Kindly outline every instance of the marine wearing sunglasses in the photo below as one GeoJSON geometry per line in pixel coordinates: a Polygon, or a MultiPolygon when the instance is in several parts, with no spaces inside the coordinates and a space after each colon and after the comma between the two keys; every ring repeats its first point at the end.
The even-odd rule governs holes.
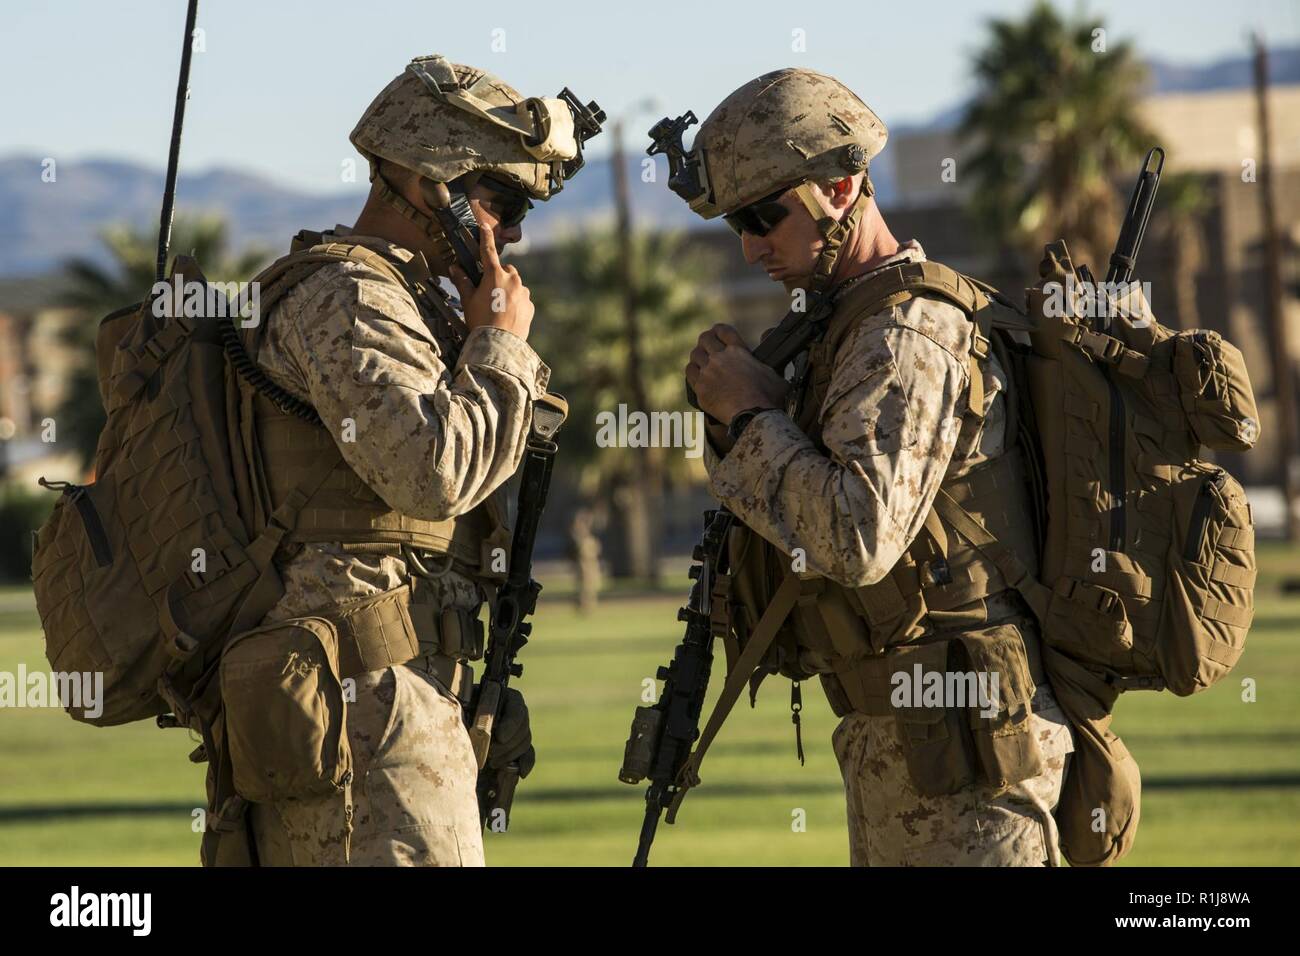
{"type": "Polygon", "coordinates": [[[774,192],[723,217],[727,224],[737,236],[747,233],[760,237],[765,236],[788,215],[790,210],[779,201],[782,196],[793,187],[784,186],[774,192]]]}
{"type": "Polygon", "coordinates": [[[502,180],[486,174],[477,177],[467,176],[458,181],[457,186],[468,194],[474,185],[478,185],[488,192],[488,196],[481,198],[476,197],[497,219],[503,228],[510,228],[521,223],[533,205],[527,193],[502,180]]]}

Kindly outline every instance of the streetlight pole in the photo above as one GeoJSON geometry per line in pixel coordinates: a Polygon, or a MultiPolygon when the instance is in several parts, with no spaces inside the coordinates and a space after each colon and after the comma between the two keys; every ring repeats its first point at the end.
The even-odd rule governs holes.
{"type": "Polygon", "coordinates": [[[1267,53],[1261,36],[1254,35],[1254,70],[1258,131],[1258,185],[1262,217],[1265,276],[1265,324],[1268,331],[1272,356],[1273,388],[1277,420],[1281,480],[1284,502],[1283,531],[1287,541],[1300,541],[1300,464],[1297,458],[1295,395],[1292,374],[1293,355],[1283,303],[1279,242],[1270,150],[1270,127],[1267,93],[1267,53]]]}
{"type": "MultiPolygon", "coordinates": [[[[627,347],[627,368],[628,382],[636,409],[646,414],[651,412],[644,371],[642,341],[638,312],[637,289],[633,244],[631,200],[624,135],[627,120],[655,107],[654,101],[647,99],[633,105],[612,123],[613,142],[612,169],[624,324],[627,347]]],[[[659,582],[658,547],[653,516],[660,506],[662,494],[661,484],[660,449],[646,448],[646,467],[636,470],[631,479],[635,501],[627,516],[629,556],[633,574],[647,579],[653,586],[659,582]]]]}

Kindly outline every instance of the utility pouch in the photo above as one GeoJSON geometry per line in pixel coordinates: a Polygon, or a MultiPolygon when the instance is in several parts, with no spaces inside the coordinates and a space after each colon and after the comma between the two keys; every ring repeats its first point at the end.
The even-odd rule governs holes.
{"type": "Polygon", "coordinates": [[[1175,536],[1168,555],[1169,572],[1163,621],[1155,653],[1168,689],[1182,697],[1208,688],[1228,674],[1240,657],[1254,613],[1253,592],[1257,574],[1253,520],[1243,487],[1222,468],[1197,460],[1180,469],[1172,486],[1175,536]]]}
{"type": "Polygon", "coordinates": [[[1182,405],[1193,433],[1202,444],[1214,450],[1243,452],[1250,449],[1259,438],[1259,420],[1252,388],[1241,352],[1216,332],[1196,330],[1178,334],[1174,340],[1173,368],[1182,405]]]}
{"type": "Polygon", "coordinates": [[[1035,689],[1022,636],[1015,624],[1004,624],[962,634],[954,642],[961,646],[963,652],[952,655],[955,661],[965,658],[956,680],[965,694],[979,780],[995,788],[1002,789],[1043,772],[1044,764],[1031,724],[1031,702],[1035,689]]]}
{"type": "Polygon", "coordinates": [[[227,645],[219,668],[226,734],[236,793],[248,801],[260,803],[343,792],[351,780],[352,760],[345,724],[346,710],[339,672],[338,635],[331,623],[320,617],[304,617],[273,623],[236,636],[227,645]]]}
{"type": "Polygon", "coordinates": [[[925,703],[924,690],[936,680],[926,675],[937,673],[942,687],[949,665],[949,652],[953,642],[942,641],[934,643],[897,645],[889,650],[886,660],[892,688],[891,699],[911,781],[922,796],[939,796],[954,793],[976,780],[974,755],[964,710],[943,706],[942,693],[937,702],[925,703]]]}

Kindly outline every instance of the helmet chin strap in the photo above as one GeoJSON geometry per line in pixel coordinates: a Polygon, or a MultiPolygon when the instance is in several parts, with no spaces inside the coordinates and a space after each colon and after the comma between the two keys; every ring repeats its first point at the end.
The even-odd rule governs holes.
{"type": "MultiPolygon", "coordinates": [[[[416,225],[433,242],[434,250],[444,267],[448,269],[457,262],[454,249],[443,228],[436,218],[429,216],[402,196],[393,185],[379,170],[376,165],[372,170],[371,181],[379,184],[377,198],[392,208],[404,218],[416,225]]],[[[432,193],[423,187],[435,185],[422,178],[421,183],[422,192],[430,206],[434,205],[432,193]]]]}
{"type": "Polygon", "coordinates": [[[372,176],[372,182],[378,181],[377,198],[392,208],[409,221],[416,225],[430,238],[436,241],[443,237],[442,229],[437,220],[426,214],[404,198],[387,178],[376,169],[372,176]]]}
{"type": "Polygon", "coordinates": [[[787,292],[793,292],[797,288],[806,287],[809,292],[820,295],[829,291],[841,248],[857,226],[874,192],[869,176],[864,175],[861,189],[858,196],[844,217],[838,220],[829,214],[819,202],[813,183],[805,181],[793,190],[814,220],[823,241],[823,246],[809,278],[784,282],[787,292]]]}

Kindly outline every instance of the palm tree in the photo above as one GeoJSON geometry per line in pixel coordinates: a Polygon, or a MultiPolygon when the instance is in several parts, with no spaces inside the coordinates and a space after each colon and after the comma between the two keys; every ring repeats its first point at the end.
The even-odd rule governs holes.
{"type": "MultiPolygon", "coordinates": [[[[585,233],[549,252],[525,276],[538,304],[539,321],[532,332],[539,352],[553,364],[552,387],[570,398],[570,424],[565,432],[562,466],[572,470],[586,503],[608,496],[613,506],[608,510],[624,531],[626,553],[613,561],[615,574],[650,573],[655,566],[655,505],[666,481],[684,480],[691,465],[684,457],[661,448],[598,448],[597,415],[616,411],[620,402],[637,411],[629,376],[630,357],[625,320],[625,277],[614,232],[585,233]]],[[[631,241],[635,306],[642,331],[638,366],[648,407],[640,411],[691,412],[685,401],[682,373],[697,333],[722,318],[721,305],[703,290],[707,277],[716,271],[680,234],[637,233],[631,241]]]]}
{"type": "MultiPolygon", "coordinates": [[[[143,300],[155,281],[156,236],[151,232],[118,225],[102,230],[101,238],[114,260],[112,267],[107,269],[88,259],[74,258],[64,265],[72,286],[64,297],[63,304],[83,309],[95,317],[90,333],[92,341],[99,317],[128,303],[143,300]]],[[[218,215],[177,216],[171,243],[171,252],[193,256],[202,264],[207,278],[214,281],[239,281],[251,278],[268,259],[268,252],[258,248],[250,248],[235,256],[229,255],[227,226],[218,215]]]]}
{"type": "Polygon", "coordinates": [[[1116,237],[1120,214],[1116,180],[1152,141],[1136,116],[1135,107],[1146,73],[1129,42],[1107,43],[1100,20],[1085,16],[1064,20],[1047,2],[1039,1],[1022,20],[993,19],[989,42],[975,57],[975,76],[978,90],[961,123],[960,134],[974,145],[965,167],[974,184],[970,208],[975,218],[1005,250],[1037,259],[1043,243],[1066,236],[1074,261],[1088,263],[1104,274],[1105,258],[1116,237]]]}
{"type": "MultiPolygon", "coordinates": [[[[70,331],[71,342],[86,358],[69,379],[68,394],[57,415],[61,434],[66,435],[87,463],[92,459],[105,416],[99,393],[95,356],[95,342],[100,319],[108,313],[145,298],[155,281],[156,234],[149,230],[140,230],[125,226],[109,226],[100,235],[113,260],[110,268],[80,257],[68,261],[64,266],[70,285],[60,302],[83,312],[85,318],[70,331]]],[[[227,249],[227,230],[224,221],[216,215],[176,217],[171,246],[173,252],[195,256],[202,265],[207,278],[214,281],[240,281],[250,279],[269,258],[268,252],[254,247],[232,256],[227,249]]]]}

